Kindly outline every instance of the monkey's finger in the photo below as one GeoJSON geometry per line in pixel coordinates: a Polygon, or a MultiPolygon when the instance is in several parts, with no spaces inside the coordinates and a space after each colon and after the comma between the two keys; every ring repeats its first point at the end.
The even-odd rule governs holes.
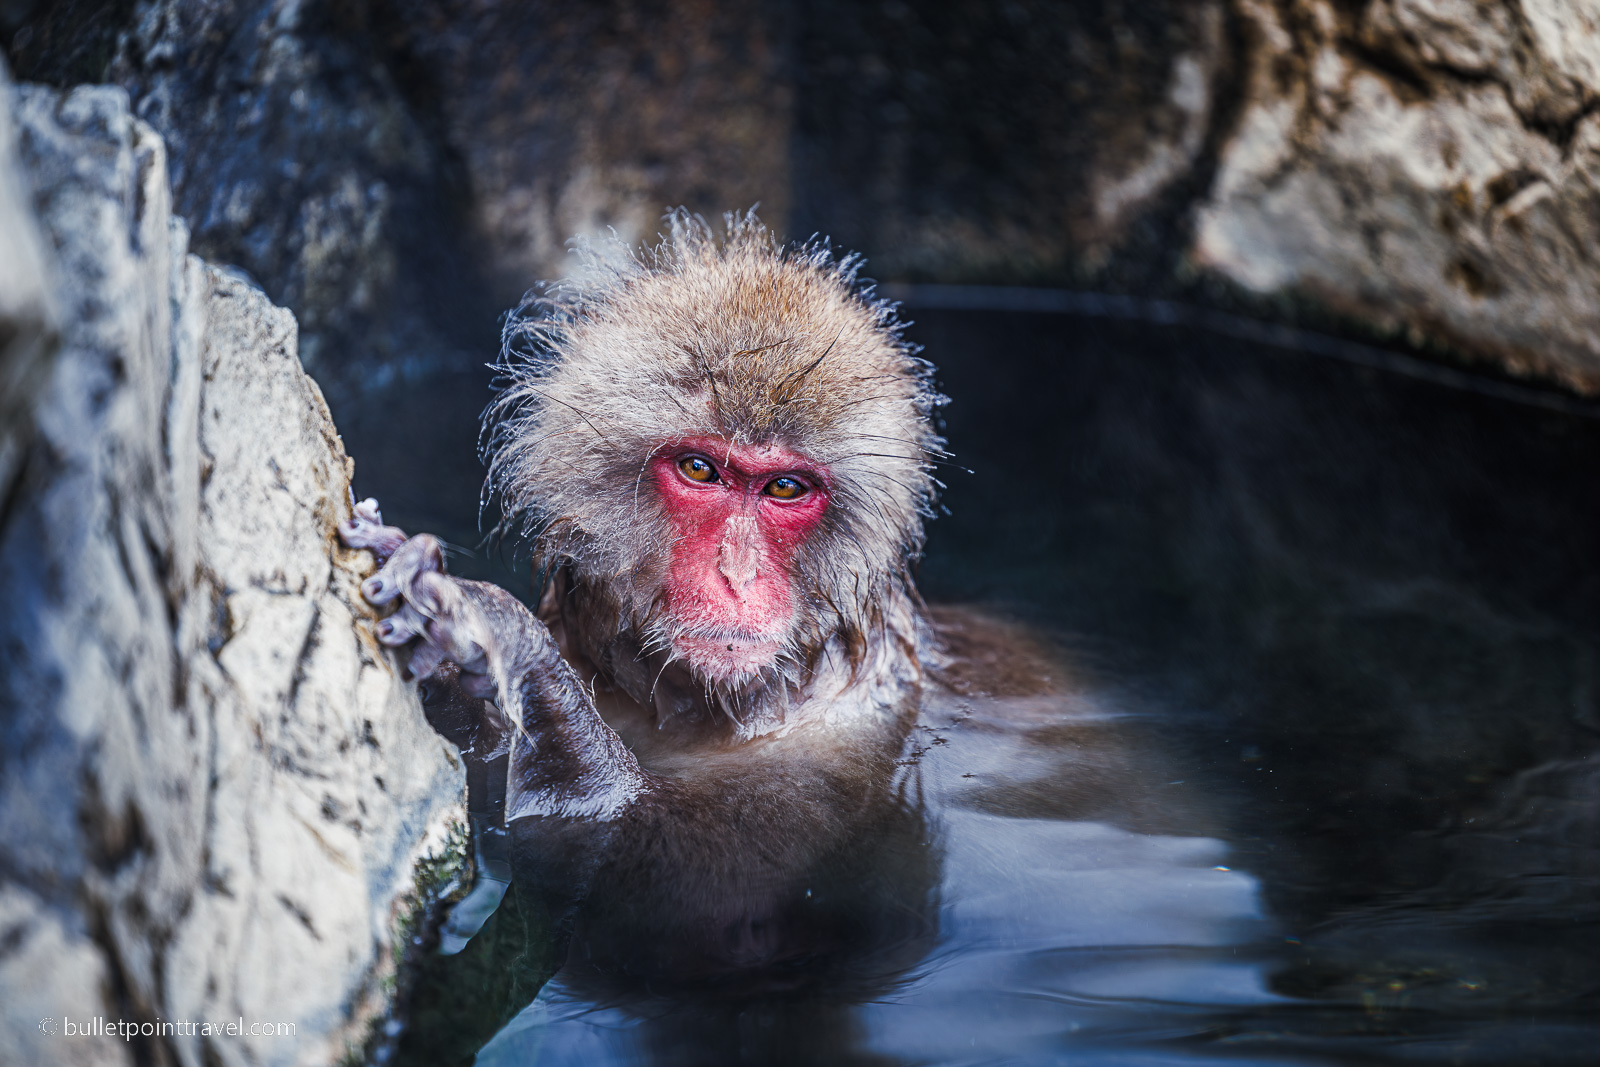
{"type": "Polygon", "coordinates": [[[430,642],[424,640],[413,649],[407,667],[408,680],[420,681],[430,677],[447,658],[444,651],[430,642]]]}
{"type": "Polygon", "coordinates": [[[407,603],[415,607],[419,613],[430,619],[443,619],[460,615],[465,605],[456,586],[450,578],[435,571],[423,570],[410,575],[402,590],[407,603]]]}
{"type": "Polygon", "coordinates": [[[409,539],[399,546],[377,574],[362,583],[361,589],[363,597],[375,605],[383,605],[408,592],[418,573],[443,573],[445,566],[441,543],[433,536],[424,534],[409,539]]]}
{"type": "Polygon", "coordinates": [[[415,637],[423,635],[427,619],[408,604],[403,604],[399,611],[378,623],[374,632],[380,643],[393,647],[404,645],[415,637]]]}
{"type": "Polygon", "coordinates": [[[347,546],[357,549],[371,549],[381,563],[385,561],[408,539],[403,531],[394,527],[384,525],[376,501],[370,498],[353,506],[352,515],[338,523],[338,531],[341,539],[347,546]]]}
{"type": "Polygon", "coordinates": [[[423,632],[427,640],[443,649],[447,658],[461,665],[464,670],[476,670],[485,658],[483,642],[480,638],[483,628],[481,614],[456,581],[444,575],[429,572],[417,575],[407,593],[407,603],[428,619],[423,632]]]}
{"type": "Polygon", "coordinates": [[[482,645],[472,637],[474,627],[460,619],[447,617],[431,620],[425,624],[424,637],[431,643],[442,649],[446,657],[461,666],[464,672],[481,673],[487,669],[485,652],[482,645]]]}
{"type": "Polygon", "coordinates": [[[372,526],[359,519],[349,519],[339,522],[338,529],[341,540],[352,549],[368,549],[372,552],[380,564],[386,562],[407,539],[405,532],[395,527],[372,526]]]}

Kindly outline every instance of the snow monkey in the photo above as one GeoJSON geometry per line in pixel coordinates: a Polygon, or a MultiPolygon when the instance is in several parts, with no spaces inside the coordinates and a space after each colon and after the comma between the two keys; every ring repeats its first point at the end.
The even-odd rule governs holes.
{"type": "Polygon", "coordinates": [[[385,645],[411,645],[410,672],[419,679],[446,677],[465,700],[482,699],[485,721],[510,755],[504,819],[529,868],[550,871],[555,852],[589,857],[558,877],[605,888],[610,919],[589,925],[636,972],[663,962],[709,975],[816,952],[817,923],[796,919],[829,857],[885,826],[894,763],[915,719],[921,690],[938,661],[937,640],[912,579],[944,449],[931,417],[942,400],[891,306],[858,281],[856,257],[836,258],[823,243],[784,247],[752,215],[728,215],[723,233],[680,211],[659,245],[624,255],[592,255],[586,272],[527,303],[508,323],[500,392],[484,419],[488,483],[509,525],[526,537],[544,586],[536,614],[499,587],[447,576],[438,540],[385,527],[370,500],[341,529],[346,542],[388,558],[361,590],[373,604],[398,606],[377,628],[385,645]]]}

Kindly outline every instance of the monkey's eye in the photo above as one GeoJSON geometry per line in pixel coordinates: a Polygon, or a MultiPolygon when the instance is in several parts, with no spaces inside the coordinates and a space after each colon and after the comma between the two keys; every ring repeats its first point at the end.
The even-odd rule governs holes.
{"type": "Polygon", "coordinates": [[[806,486],[796,479],[784,476],[776,478],[765,486],[764,494],[783,500],[792,500],[806,493],[806,486]]]}
{"type": "Polygon", "coordinates": [[[718,473],[711,463],[699,456],[687,456],[679,461],[678,466],[680,471],[691,480],[702,483],[713,483],[719,480],[718,473]]]}

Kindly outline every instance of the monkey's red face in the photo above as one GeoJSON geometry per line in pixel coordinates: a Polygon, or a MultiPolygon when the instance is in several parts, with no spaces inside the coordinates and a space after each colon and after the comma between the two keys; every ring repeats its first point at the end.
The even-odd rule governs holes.
{"type": "Polygon", "coordinates": [[[796,551],[820,522],[828,505],[827,470],[795,453],[777,446],[739,446],[714,437],[676,442],[652,460],[652,473],[677,538],[672,552],[667,591],[674,632],[674,651],[702,676],[715,681],[736,681],[774,663],[790,630],[794,613],[791,577],[796,551]]]}

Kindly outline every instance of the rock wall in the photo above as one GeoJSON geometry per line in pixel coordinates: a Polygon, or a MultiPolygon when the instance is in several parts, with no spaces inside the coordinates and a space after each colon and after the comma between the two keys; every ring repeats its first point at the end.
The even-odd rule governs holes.
{"type": "Polygon", "coordinates": [[[1237,9],[1250,45],[1242,68],[1244,109],[1224,149],[1215,183],[1199,212],[1193,251],[1196,261],[1258,293],[1300,292],[1353,315],[1592,394],[1600,393],[1600,4],[1592,0],[1523,0],[1517,3],[1475,3],[1464,0],[1379,0],[1353,5],[1320,0],[1240,0],[1237,9]]]}
{"type": "Polygon", "coordinates": [[[356,590],[372,559],[338,546],[334,522],[348,505],[351,466],[316,385],[298,363],[295,319],[245,280],[187,253],[187,226],[170,212],[165,146],[117,87],[15,88],[0,78],[0,400],[7,417],[0,467],[0,831],[0,1062],[13,1063],[325,1064],[339,1061],[385,1004],[395,915],[420,854],[439,850],[461,813],[461,769],[370,632],[371,615],[356,590]],[[96,1018],[172,1026],[155,1038],[66,1036],[96,1018]],[[293,1024],[294,1036],[206,1035],[204,1023],[293,1024]]]}
{"type": "Polygon", "coordinates": [[[495,317],[537,279],[563,274],[569,237],[613,226],[625,239],[648,237],[669,204],[713,214],[761,201],[766,221],[799,238],[819,231],[864,254],[881,280],[1072,286],[1181,297],[1474,358],[1587,393],[1600,393],[1600,9],[1594,0],[926,0],[802,0],[773,6],[717,1],[488,4],[460,0],[73,0],[0,9],[0,39],[29,79],[117,82],[173,149],[176,198],[206,256],[243,267],[301,317],[305,359],[343,421],[371,386],[474,368],[493,351],[495,317]]]}

